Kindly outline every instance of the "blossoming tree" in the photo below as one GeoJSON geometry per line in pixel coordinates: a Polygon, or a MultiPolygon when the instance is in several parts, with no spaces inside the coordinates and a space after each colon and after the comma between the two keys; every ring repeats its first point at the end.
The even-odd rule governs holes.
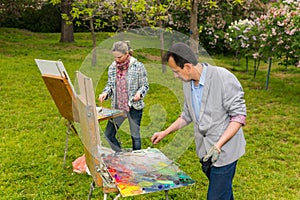
{"type": "Polygon", "coordinates": [[[251,55],[256,60],[272,58],[279,60],[287,67],[288,65],[292,64],[300,67],[300,0],[286,0],[274,4],[268,9],[268,13],[259,17],[255,20],[241,20],[237,22],[233,22],[228,28],[225,34],[225,44],[227,48],[236,51],[237,56],[243,55],[247,56],[251,55]]]}

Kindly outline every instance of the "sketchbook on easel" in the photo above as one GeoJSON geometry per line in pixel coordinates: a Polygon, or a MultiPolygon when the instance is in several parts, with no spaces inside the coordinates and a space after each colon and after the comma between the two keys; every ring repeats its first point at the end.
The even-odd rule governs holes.
{"type": "Polygon", "coordinates": [[[49,91],[59,111],[64,118],[72,122],[78,120],[78,115],[77,110],[75,105],[76,105],[75,91],[69,76],[62,62],[62,61],[43,60],[39,59],[34,59],[40,71],[45,84],[49,91]]]}

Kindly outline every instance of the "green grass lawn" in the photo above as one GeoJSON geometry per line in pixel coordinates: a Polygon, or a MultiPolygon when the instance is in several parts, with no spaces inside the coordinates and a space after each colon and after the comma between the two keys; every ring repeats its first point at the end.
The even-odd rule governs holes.
{"type": "MultiPolygon", "coordinates": [[[[76,42],[71,44],[59,43],[60,33],[34,33],[23,30],[0,28],[0,105],[1,109],[0,118],[1,137],[0,142],[0,199],[76,199],[80,200],[87,198],[92,177],[85,174],[77,174],[72,172],[72,162],[83,154],[83,147],[79,137],[74,134],[70,134],[66,166],[62,166],[65,143],[66,121],[62,118],[53,101],[42,79],[39,71],[34,61],[35,58],[51,60],[62,60],[73,82],[76,72],[81,68],[84,61],[92,49],[90,33],[75,33],[76,42]]],[[[234,182],[234,194],[236,199],[247,200],[277,200],[282,199],[295,200],[300,199],[300,128],[300,69],[290,66],[287,71],[281,66],[273,64],[268,91],[264,89],[268,63],[263,63],[255,79],[250,65],[248,73],[244,73],[245,63],[243,59],[239,67],[232,57],[215,56],[214,61],[217,65],[228,68],[238,77],[244,88],[247,107],[247,124],[244,128],[245,135],[247,142],[247,152],[239,161],[234,182]]],[[[150,85],[150,90],[145,100],[146,106],[144,113],[141,130],[143,137],[143,148],[151,147],[150,138],[154,132],[166,127],[175,120],[181,111],[182,94],[180,81],[173,78],[169,69],[164,75],[153,66],[153,63],[159,64],[158,53],[152,50],[143,52],[139,50],[135,56],[144,62],[148,72],[150,85]]],[[[194,185],[169,191],[169,199],[183,200],[187,199],[200,200],[205,199],[208,181],[200,169],[200,164],[196,155],[193,140],[182,141],[188,145],[184,150],[177,146],[177,136],[193,132],[192,128],[189,126],[168,138],[155,147],[165,150],[168,143],[174,143],[174,151],[165,153],[170,157],[175,158],[180,168],[188,174],[196,181],[194,185]],[[176,155],[171,154],[176,151],[176,155]]],[[[165,199],[163,192],[124,198],[122,199],[165,199]]],[[[126,122],[120,131],[123,145],[130,147],[130,140],[126,133],[128,126],[126,122]]],[[[95,89],[97,96],[104,86],[106,79],[105,71],[95,89]]],[[[104,33],[97,34],[99,44],[109,38],[112,34],[104,33]]],[[[93,193],[93,199],[103,199],[103,192],[98,188],[93,193]]],[[[106,123],[100,123],[101,131],[106,123]]],[[[110,194],[109,200],[115,195],[110,194]]],[[[107,101],[105,105],[110,106],[107,101]]]]}

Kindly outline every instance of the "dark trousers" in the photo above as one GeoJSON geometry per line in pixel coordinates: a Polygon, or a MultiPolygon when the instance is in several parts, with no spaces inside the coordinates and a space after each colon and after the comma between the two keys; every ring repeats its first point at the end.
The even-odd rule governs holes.
{"type": "Polygon", "coordinates": [[[236,169],[237,161],[234,162],[228,165],[221,167],[215,167],[213,166],[207,171],[206,176],[208,177],[209,181],[208,191],[207,196],[207,200],[234,200],[232,188],[232,183],[235,173],[236,169]]]}
{"type": "MultiPolygon", "coordinates": [[[[133,109],[135,108],[130,108],[130,112],[126,113],[128,120],[130,128],[132,142],[132,146],[133,150],[137,150],[141,149],[140,127],[140,125],[142,117],[143,109],[139,110],[133,109]]],[[[121,117],[114,118],[114,124],[110,119],[108,122],[106,126],[105,132],[104,134],[111,147],[114,151],[119,152],[121,151],[121,146],[119,142],[116,137],[116,135],[117,131],[123,122],[125,121],[126,117],[121,116],[121,117]]]]}

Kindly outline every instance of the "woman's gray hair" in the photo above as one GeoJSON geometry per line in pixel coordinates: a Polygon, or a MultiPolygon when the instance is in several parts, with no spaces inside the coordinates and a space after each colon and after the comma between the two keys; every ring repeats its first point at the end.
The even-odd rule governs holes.
{"type": "Polygon", "coordinates": [[[112,50],[113,52],[116,51],[123,53],[123,54],[128,53],[129,53],[131,56],[133,52],[132,48],[131,48],[129,43],[131,42],[127,41],[117,41],[119,42],[115,42],[113,45],[112,50]]]}

